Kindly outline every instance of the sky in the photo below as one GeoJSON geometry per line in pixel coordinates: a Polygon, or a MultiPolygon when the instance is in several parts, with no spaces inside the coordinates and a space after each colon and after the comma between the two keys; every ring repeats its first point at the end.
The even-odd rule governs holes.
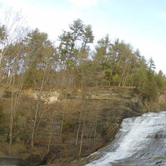
{"type": "Polygon", "coordinates": [[[27,21],[27,26],[33,29],[38,28],[42,31],[48,33],[50,39],[55,41],[62,32],[62,30],[68,30],[68,25],[78,18],[80,18],[86,25],[89,24],[91,25],[96,41],[108,34],[113,41],[117,38],[123,40],[127,43],[129,43],[136,49],[138,48],[143,56],[148,60],[152,57],[156,65],[156,71],[162,70],[166,74],[166,7],[166,0],[0,0],[0,11],[1,19],[3,16],[3,11],[10,7],[14,10],[22,12],[27,21]]]}

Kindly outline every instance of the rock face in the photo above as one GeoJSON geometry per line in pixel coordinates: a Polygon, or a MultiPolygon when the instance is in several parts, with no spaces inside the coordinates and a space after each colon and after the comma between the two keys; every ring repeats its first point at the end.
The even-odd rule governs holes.
{"type": "Polygon", "coordinates": [[[48,92],[44,91],[40,94],[38,93],[40,92],[34,92],[30,93],[30,96],[34,98],[35,99],[36,99],[40,96],[41,100],[43,100],[45,102],[50,104],[55,103],[58,101],[60,94],[58,91],[48,92]]]}

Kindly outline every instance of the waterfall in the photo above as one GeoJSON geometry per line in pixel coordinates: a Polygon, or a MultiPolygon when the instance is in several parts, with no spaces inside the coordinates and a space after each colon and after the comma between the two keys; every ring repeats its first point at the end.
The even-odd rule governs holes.
{"type": "Polygon", "coordinates": [[[86,165],[87,166],[157,166],[155,165],[162,166],[166,166],[166,112],[162,111],[164,112],[154,113],[149,113],[145,114],[140,117],[132,118],[128,118],[123,120],[120,130],[116,136],[114,143],[110,145],[106,151],[103,154],[101,158],[86,165]]]}

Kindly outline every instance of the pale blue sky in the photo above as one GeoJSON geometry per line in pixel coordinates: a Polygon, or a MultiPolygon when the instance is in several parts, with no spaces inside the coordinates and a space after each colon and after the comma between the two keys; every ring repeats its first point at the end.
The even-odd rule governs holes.
{"type": "MultiPolygon", "coordinates": [[[[63,29],[67,29],[69,24],[75,19],[79,18],[83,20],[85,24],[91,24],[93,29],[94,34],[97,40],[101,38],[107,34],[109,34],[111,39],[119,38],[133,45],[134,48],[138,48],[144,56],[148,59],[151,57],[154,59],[157,69],[157,70],[162,69],[166,74],[165,60],[166,62],[166,0],[0,0],[1,10],[6,8],[10,6],[17,10],[21,10],[26,16],[27,21],[28,21],[27,25],[32,28],[38,27],[41,31],[47,32],[52,40],[56,40],[58,35],[60,35],[63,29]]],[[[3,15],[1,12],[1,18],[3,15]]]]}

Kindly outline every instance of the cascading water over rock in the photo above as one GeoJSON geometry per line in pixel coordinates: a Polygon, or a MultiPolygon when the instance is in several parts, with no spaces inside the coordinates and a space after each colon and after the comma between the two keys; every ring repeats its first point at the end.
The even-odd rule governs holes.
{"type": "Polygon", "coordinates": [[[87,166],[166,166],[166,112],[162,111],[164,112],[154,113],[149,113],[142,115],[144,116],[133,118],[128,118],[123,120],[121,128],[119,132],[116,136],[115,140],[104,153],[101,158],[86,165],[87,166]]]}

